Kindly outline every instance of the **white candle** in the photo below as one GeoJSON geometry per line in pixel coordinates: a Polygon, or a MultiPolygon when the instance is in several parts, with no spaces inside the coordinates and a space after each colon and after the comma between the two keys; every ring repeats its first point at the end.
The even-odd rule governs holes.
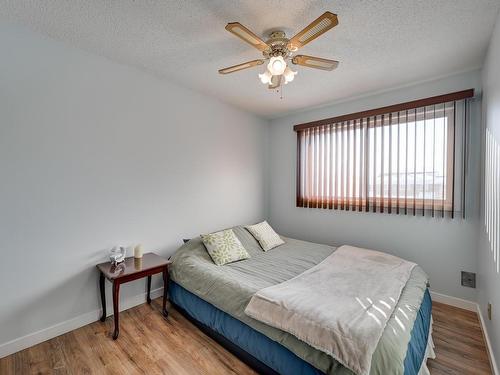
{"type": "Polygon", "coordinates": [[[142,244],[138,244],[134,249],[134,258],[142,258],[143,254],[143,248],[142,244]]]}

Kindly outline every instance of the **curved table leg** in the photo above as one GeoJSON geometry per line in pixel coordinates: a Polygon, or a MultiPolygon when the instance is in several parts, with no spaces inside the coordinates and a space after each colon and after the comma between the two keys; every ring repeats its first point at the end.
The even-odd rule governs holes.
{"type": "Polygon", "coordinates": [[[151,304],[150,292],[151,290],[151,281],[152,277],[150,274],[147,279],[147,303],[150,304],[151,304]]]}
{"type": "Polygon", "coordinates": [[[166,308],[166,304],[168,291],[168,267],[165,267],[162,273],[163,275],[164,286],[163,297],[163,306],[162,312],[164,317],[167,318],[168,316],[168,312],[166,308]]]}
{"type": "Polygon", "coordinates": [[[106,318],[106,306],[105,287],[105,278],[103,273],[101,271],[100,273],[100,282],[99,280],[100,286],[100,290],[102,309],[102,315],[100,319],[101,322],[104,322],[106,318]]]}
{"type": "Polygon", "coordinates": [[[120,283],[115,280],[113,283],[113,300],[114,322],[114,327],[113,340],[117,340],[119,333],[119,295],[120,283]]]}

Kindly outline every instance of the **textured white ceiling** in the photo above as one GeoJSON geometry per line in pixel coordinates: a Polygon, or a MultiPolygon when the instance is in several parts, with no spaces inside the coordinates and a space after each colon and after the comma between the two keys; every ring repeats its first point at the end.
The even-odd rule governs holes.
{"type": "Polygon", "coordinates": [[[500,4],[500,0],[354,0],[330,1],[292,0],[253,1],[217,0],[136,1],[130,0],[19,0],[5,1],[0,2],[0,20],[19,23],[56,39],[65,41],[75,46],[107,57],[115,61],[140,67],[265,117],[276,117],[289,112],[363,94],[479,67],[482,63],[500,4]],[[225,30],[226,23],[238,21],[263,37],[269,29],[282,28],[291,36],[328,9],[339,15],[339,25],[302,49],[301,53],[340,60],[340,67],[332,73],[300,67],[294,82],[284,87],[284,100],[260,83],[257,76],[264,68],[259,67],[224,76],[216,72],[220,68],[261,57],[260,53],[225,30]]]}

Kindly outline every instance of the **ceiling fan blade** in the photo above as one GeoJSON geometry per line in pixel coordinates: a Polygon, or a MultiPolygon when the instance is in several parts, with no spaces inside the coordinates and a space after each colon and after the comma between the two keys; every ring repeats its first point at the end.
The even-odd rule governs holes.
{"type": "Polygon", "coordinates": [[[233,23],[228,23],[225,28],[232,33],[244,41],[248,43],[262,52],[270,48],[261,38],[260,38],[247,28],[239,23],[237,21],[233,23]]]}
{"type": "Polygon", "coordinates": [[[297,55],[292,59],[292,63],[298,65],[324,70],[330,71],[338,67],[339,63],[338,61],[327,59],[312,56],[304,55],[297,55]]]}
{"type": "Polygon", "coordinates": [[[323,14],[301,31],[289,40],[288,47],[291,51],[295,51],[318,37],[338,24],[338,20],[337,15],[330,12],[326,12],[323,14]]]}
{"type": "Polygon", "coordinates": [[[231,73],[263,64],[266,61],[263,59],[258,59],[236,65],[221,69],[218,72],[221,74],[227,74],[231,73]]]}
{"type": "Polygon", "coordinates": [[[280,86],[281,81],[282,77],[282,75],[273,75],[271,79],[271,81],[268,86],[269,89],[274,89],[280,86]]]}

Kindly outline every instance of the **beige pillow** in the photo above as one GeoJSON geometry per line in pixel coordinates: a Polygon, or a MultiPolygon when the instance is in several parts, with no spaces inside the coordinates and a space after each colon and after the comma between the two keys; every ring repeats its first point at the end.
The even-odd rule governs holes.
{"type": "Polygon", "coordinates": [[[264,251],[267,251],[271,249],[285,243],[280,237],[266,221],[262,222],[254,225],[244,227],[253,235],[253,237],[257,240],[264,251]]]}
{"type": "Polygon", "coordinates": [[[209,234],[201,235],[202,240],[210,256],[216,265],[222,265],[236,261],[250,258],[250,256],[232,230],[233,229],[229,229],[209,234]]]}

